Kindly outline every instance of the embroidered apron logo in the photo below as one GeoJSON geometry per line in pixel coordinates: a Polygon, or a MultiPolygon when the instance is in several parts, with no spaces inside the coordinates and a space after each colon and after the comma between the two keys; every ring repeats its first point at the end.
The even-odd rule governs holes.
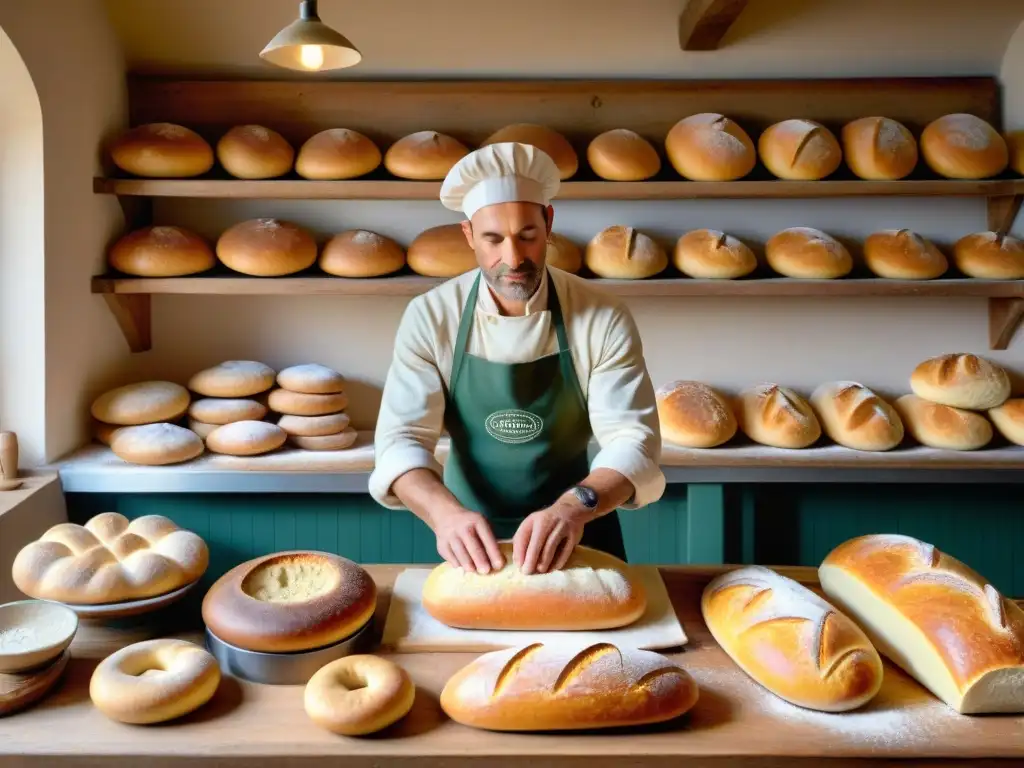
{"type": "Polygon", "coordinates": [[[529,442],[538,436],[543,428],[543,420],[539,417],[524,410],[510,409],[492,413],[485,421],[485,427],[488,433],[495,439],[505,443],[514,444],[529,442]]]}

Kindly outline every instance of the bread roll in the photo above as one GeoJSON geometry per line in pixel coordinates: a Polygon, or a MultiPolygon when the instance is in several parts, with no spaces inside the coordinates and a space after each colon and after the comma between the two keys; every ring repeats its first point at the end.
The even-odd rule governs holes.
{"type": "Polygon", "coordinates": [[[811,393],[810,401],[827,436],[838,444],[851,449],[866,451],[886,451],[897,447],[904,439],[904,426],[897,411],[889,403],[862,384],[848,381],[837,381],[822,384],[811,393]]]}
{"type": "Polygon", "coordinates": [[[528,123],[516,123],[504,127],[495,132],[482,142],[481,147],[496,143],[515,142],[534,146],[550,156],[559,170],[561,181],[572,177],[578,171],[578,156],[572,144],[560,133],[546,126],[528,123]]]}
{"type": "Polygon", "coordinates": [[[970,234],[958,240],[953,246],[953,259],[958,269],[969,277],[993,280],[1015,280],[1024,279],[1024,241],[1008,235],[1000,235],[994,232],[987,231],[970,234]]]}
{"type": "Polygon", "coordinates": [[[408,247],[407,260],[410,269],[418,274],[431,277],[452,278],[478,267],[475,251],[467,240],[460,224],[448,224],[430,228],[420,233],[408,247]]]}
{"type": "Polygon", "coordinates": [[[268,398],[268,404],[271,410],[281,414],[301,416],[318,416],[341,412],[348,406],[348,397],[344,392],[327,394],[315,394],[295,392],[287,389],[278,388],[271,391],[268,398]]]}
{"type": "Polygon", "coordinates": [[[844,125],[841,134],[843,154],[847,165],[853,174],[864,180],[900,180],[911,174],[917,166],[919,155],[917,142],[909,129],[901,123],[888,117],[872,116],[854,120],[844,125]]]}
{"type": "Polygon", "coordinates": [[[700,382],[679,380],[671,382],[659,388],[656,394],[656,400],[663,441],[690,448],[713,448],[726,442],[734,436],[738,428],[736,417],[728,401],[713,388],[700,382]]]}
{"type": "Polygon", "coordinates": [[[260,125],[239,125],[231,128],[218,142],[216,151],[219,162],[228,174],[241,179],[265,179],[283,176],[292,170],[296,151],[280,133],[260,125]]]}
{"type": "Polygon", "coordinates": [[[999,406],[988,410],[988,416],[1000,434],[1009,441],[1018,445],[1024,445],[1024,398],[1010,398],[999,406]]]}
{"type": "Polygon", "coordinates": [[[1012,170],[1019,174],[1024,175],[1024,130],[1016,130],[1007,133],[1004,137],[1007,143],[1009,155],[1009,164],[1012,170]]]}
{"type": "Polygon", "coordinates": [[[243,398],[201,398],[192,402],[189,408],[189,415],[192,419],[209,424],[220,425],[245,420],[262,420],[267,412],[266,405],[255,400],[243,398]]]}
{"type": "Polygon", "coordinates": [[[576,274],[582,268],[583,260],[583,254],[581,249],[567,237],[558,233],[552,232],[548,235],[545,262],[549,266],[576,274]]]}
{"type": "Polygon", "coordinates": [[[408,673],[394,661],[369,654],[354,654],[330,661],[314,673],[305,686],[303,694],[304,710],[313,722],[330,732],[348,736],[358,736],[379,732],[407,715],[413,706],[416,696],[416,687],[408,673]]]}
{"type": "Polygon", "coordinates": [[[401,178],[417,180],[442,180],[459,160],[470,152],[469,148],[453,137],[433,131],[420,131],[401,138],[390,146],[384,156],[383,162],[387,170],[393,175],[401,178]]]}
{"type": "Polygon", "coordinates": [[[758,151],[761,161],[772,174],[781,179],[792,180],[819,180],[827,177],[837,170],[842,160],[842,150],[836,137],[829,129],[816,121],[801,119],[789,119],[771,125],[759,136],[758,151]]]}
{"type": "Polygon", "coordinates": [[[766,261],[774,271],[786,277],[802,279],[838,279],[852,272],[853,262],[850,253],[838,240],[820,230],[807,227],[793,227],[778,232],[767,241],[765,248],[766,261]]]}
{"type": "Polygon", "coordinates": [[[214,153],[210,144],[197,133],[181,125],[163,122],[158,122],[138,126],[124,132],[113,143],[110,151],[113,162],[122,170],[136,176],[154,178],[183,178],[199,176],[209,171],[214,165],[214,153]]]}
{"type": "Polygon", "coordinates": [[[988,444],[994,435],[991,423],[982,415],[965,410],[931,402],[913,394],[906,394],[897,399],[894,404],[908,433],[919,443],[934,448],[961,451],[977,450],[988,444]]]}
{"type": "Polygon", "coordinates": [[[939,277],[948,270],[948,262],[945,256],[933,243],[916,233],[906,229],[887,229],[872,234],[864,241],[863,252],[865,263],[870,271],[882,278],[905,280],[927,280],[939,277]]]}
{"type": "Polygon", "coordinates": [[[849,618],[805,586],[762,566],[748,566],[722,574],[711,581],[703,591],[700,607],[707,627],[720,646],[747,675],[774,694],[800,707],[829,712],[842,712],[855,709],[869,702],[880,690],[883,679],[883,666],[880,656],[863,631],[849,618]]]}
{"type": "Polygon", "coordinates": [[[241,222],[232,226],[221,235],[216,246],[217,256],[221,262],[234,271],[247,275],[268,277],[289,275],[309,268],[317,261],[317,243],[310,233],[293,223],[273,218],[261,218],[241,222]]]}
{"type": "Polygon", "coordinates": [[[316,436],[289,435],[289,442],[300,449],[314,451],[331,451],[346,450],[354,445],[358,437],[358,432],[349,426],[343,430],[335,434],[316,436]]]}
{"type": "Polygon", "coordinates": [[[277,423],[289,436],[324,436],[338,434],[348,427],[350,422],[350,417],[344,413],[338,413],[319,416],[298,416],[285,414],[281,416],[277,423]]]}
{"type": "Polygon", "coordinates": [[[997,364],[975,355],[966,353],[943,354],[927,359],[916,366],[910,377],[911,388],[914,393],[931,402],[969,410],[985,410],[999,406],[1010,397],[1011,385],[1007,372],[997,364]]]}
{"type": "Polygon", "coordinates": [[[187,390],[177,383],[166,381],[145,381],[124,385],[104,392],[92,402],[90,409],[91,415],[99,421],[119,426],[136,425],[159,422],[174,421],[186,412],[191,399],[187,390]]]}
{"type": "Polygon", "coordinates": [[[931,545],[905,535],[879,534],[854,538],[836,547],[819,566],[819,579],[829,599],[861,626],[878,650],[960,714],[1024,713],[1024,687],[1019,683],[1024,675],[1024,612],[972,569],[931,545]]]}
{"type": "Polygon", "coordinates": [[[808,447],[817,441],[821,434],[820,424],[810,404],[800,395],[791,389],[776,384],[766,383],[745,389],[736,397],[735,412],[739,429],[753,441],[769,446],[790,449],[799,449],[808,447]]]}
{"type": "Polygon", "coordinates": [[[483,654],[453,675],[443,688],[439,704],[451,719],[465,726],[496,731],[550,731],[609,728],[668,721],[689,711],[698,700],[698,688],[691,675],[661,654],[603,643],[546,645],[536,644],[483,654]]]}
{"type": "Polygon", "coordinates": [[[680,237],[675,246],[673,254],[673,263],[678,270],[692,278],[707,279],[736,279],[751,274],[757,267],[757,258],[748,246],[736,238],[721,231],[710,229],[698,229],[686,233],[680,237]]]}
{"type": "Polygon", "coordinates": [[[348,230],[335,235],[325,245],[319,258],[319,268],[329,274],[340,277],[355,278],[379,277],[397,272],[404,268],[406,261],[405,253],[401,246],[391,239],[367,230],[348,230]]]}
{"type": "Polygon", "coordinates": [[[314,363],[308,363],[286,367],[277,374],[277,384],[282,388],[296,392],[312,394],[336,394],[344,391],[345,379],[339,372],[329,367],[314,363]]]}
{"type": "Polygon", "coordinates": [[[181,463],[192,460],[204,452],[203,442],[198,435],[186,428],[171,423],[153,423],[119,428],[111,437],[110,448],[114,454],[128,463],[157,466],[181,463]]]}
{"type": "Polygon", "coordinates": [[[700,113],[682,119],[675,124],[666,136],[665,148],[669,161],[677,172],[685,178],[696,181],[724,181],[740,179],[750,173],[756,165],[757,154],[753,143],[748,135],[739,125],[729,118],[717,113],[700,113]]]}
{"type": "Polygon", "coordinates": [[[254,420],[242,420],[220,426],[209,434],[205,440],[206,447],[212,452],[237,456],[251,456],[267,453],[280,447],[287,441],[287,433],[279,426],[270,422],[254,420]]]}
{"type": "Polygon", "coordinates": [[[512,542],[499,542],[505,561],[503,569],[486,574],[480,574],[443,563],[434,568],[423,585],[422,605],[430,615],[447,626],[470,629],[558,631],[611,629],[633,624],[645,613],[648,595],[630,566],[612,555],[578,545],[562,570],[524,575],[513,561],[512,542]]]}
{"type": "Polygon", "coordinates": [[[621,128],[607,131],[598,135],[588,144],[587,153],[588,163],[594,173],[603,179],[617,181],[636,181],[645,180],[657,175],[661,167],[661,161],[657,151],[649,141],[634,131],[621,128]]]}
{"type": "Polygon", "coordinates": [[[953,179],[982,179],[1000,175],[1006,168],[1010,159],[1006,141],[987,121],[970,114],[957,113],[946,115],[935,120],[926,126],[920,137],[920,150],[928,166],[938,175],[953,179]]]}
{"type": "Polygon", "coordinates": [[[352,179],[367,175],[379,167],[382,160],[382,153],[376,144],[366,136],[357,131],[345,128],[334,128],[319,132],[308,139],[300,148],[295,165],[296,172],[305,179],[314,180],[337,180],[352,179]]]}
{"type": "Polygon", "coordinates": [[[276,375],[274,369],[261,362],[244,360],[229,360],[199,371],[190,378],[187,388],[196,393],[207,397],[230,398],[248,398],[268,390],[273,386],[276,375]]]}
{"type": "Polygon", "coordinates": [[[211,246],[201,237],[183,228],[174,226],[149,226],[132,231],[119,239],[111,249],[108,258],[111,268],[126,274],[144,277],[172,277],[196,274],[213,268],[217,263],[211,246]]]}
{"type": "Polygon", "coordinates": [[[642,279],[655,276],[665,270],[668,265],[668,257],[664,249],[650,237],[631,227],[617,225],[603,229],[590,240],[586,247],[585,260],[587,267],[598,277],[613,279],[642,279]]]}
{"type": "Polygon", "coordinates": [[[377,590],[373,580],[365,570],[353,561],[326,552],[310,551],[285,551],[258,557],[236,566],[219,578],[210,588],[202,601],[202,619],[216,637],[236,647],[259,652],[284,653],[308,650],[334,644],[352,635],[371,619],[376,608],[377,590]]]}

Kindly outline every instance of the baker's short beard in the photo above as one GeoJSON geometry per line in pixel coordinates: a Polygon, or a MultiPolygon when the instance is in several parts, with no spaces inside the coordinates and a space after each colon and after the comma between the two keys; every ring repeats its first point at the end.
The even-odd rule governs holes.
{"type": "Polygon", "coordinates": [[[534,262],[526,261],[515,270],[501,263],[491,271],[484,270],[485,278],[488,284],[494,291],[510,301],[528,301],[533,295],[539,286],[541,279],[541,270],[534,262]],[[522,282],[515,282],[504,279],[509,273],[526,276],[526,280],[522,282]]]}

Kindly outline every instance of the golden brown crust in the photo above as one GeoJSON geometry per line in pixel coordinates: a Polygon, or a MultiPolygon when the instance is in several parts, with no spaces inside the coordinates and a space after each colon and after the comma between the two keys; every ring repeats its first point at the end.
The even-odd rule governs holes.
{"type": "Polygon", "coordinates": [[[399,244],[392,239],[367,230],[349,230],[337,234],[328,241],[323,248],[318,261],[320,269],[329,274],[341,277],[356,278],[378,277],[395,273],[403,269],[406,263],[405,252],[399,244]]]}
{"type": "Polygon", "coordinates": [[[1009,163],[1009,151],[1005,139],[986,121],[974,115],[959,113],[942,116],[928,124],[920,136],[920,150],[928,166],[940,176],[957,179],[982,179],[1000,175],[1009,163]]]}
{"type": "Polygon", "coordinates": [[[904,427],[898,413],[891,404],[860,383],[848,381],[823,383],[811,393],[810,401],[818,416],[823,429],[830,439],[839,444],[856,450],[877,451],[892,450],[904,439],[904,427]]]}
{"type": "Polygon", "coordinates": [[[953,258],[958,269],[968,277],[997,280],[1006,279],[1024,279],[1024,241],[1009,235],[1000,235],[995,232],[987,231],[967,235],[959,239],[953,246],[953,258]]]}
{"type": "Polygon", "coordinates": [[[751,274],[758,266],[757,257],[749,247],[738,239],[721,231],[712,229],[700,229],[687,232],[678,239],[673,252],[673,263],[680,272],[694,278],[705,279],[736,279],[751,274]]]}
{"type": "Polygon", "coordinates": [[[415,686],[407,672],[393,661],[372,655],[358,654],[337,659],[320,668],[305,685],[303,698],[305,712],[315,724],[331,732],[350,736],[363,735],[379,731],[405,716],[411,710],[415,697],[415,686]]]}
{"type": "Polygon", "coordinates": [[[182,178],[199,176],[209,171],[214,165],[214,151],[208,142],[193,130],[177,124],[161,122],[138,125],[124,132],[112,143],[110,151],[112,160],[122,170],[136,176],[154,178],[182,178]]]}
{"type": "Polygon", "coordinates": [[[952,353],[929,358],[915,367],[910,378],[911,390],[917,395],[932,402],[972,410],[983,410],[996,407],[1009,398],[1012,386],[1007,373],[1001,366],[976,355],[967,353],[952,353]]]}
{"type": "Polygon", "coordinates": [[[338,180],[359,178],[375,170],[382,163],[382,153],[376,144],[365,135],[355,130],[344,128],[335,128],[322,131],[309,138],[300,148],[295,165],[296,172],[301,177],[312,180],[338,180]]]}
{"type": "Polygon", "coordinates": [[[669,261],[665,250],[655,241],[647,235],[631,227],[616,225],[605,228],[594,236],[586,245],[585,260],[588,268],[597,276],[610,279],[643,279],[657,275],[667,268],[669,261]]]}
{"type": "Polygon", "coordinates": [[[216,253],[219,260],[229,268],[239,273],[256,276],[282,276],[297,273],[312,266],[317,261],[318,249],[316,241],[308,231],[293,223],[273,218],[260,218],[237,223],[222,233],[216,244],[216,253]]]}
{"type": "Polygon", "coordinates": [[[818,440],[821,434],[820,424],[810,404],[794,390],[772,383],[765,383],[741,391],[736,399],[735,413],[739,427],[750,439],[762,444],[780,448],[795,449],[808,447],[818,440]]]}
{"type": "Polygon", "coordinates": [[[701,382],[679,380],[670,382],[660,387],[656,393],[656,400],[663,440],[681,446],[695,448],[713,448],[726,442],[734,436],[738,428],[736,417],[727,399],[713,388],[701,382]]]}
{"type": "Polygon", "coordinates": [[[724,181],[740,179],[750,173],[756,165],[757,153],[754,144],[742,127],[729,118],[717,113],[700,113],[681,119],[669,131],[665,140],[666,153],[674,169],[685,178],[697,181],[724,181]]]}
{"type": "Polygon", "coordinates": [[[240,125],[233,127],[222,136],[217,144],[216,151],[219,162],[228,174],[240,179],[264,179],[282,176],[291,171],[295,157],[295,151],[291,144],[279,133],[262,125],[240,125]]]}
{"type": "Polygon", "coordinates": [[[838,279],[852,272],[853,263],[852,258],[845,246],[829,234],[817,229],[806,227],[792,227],[781,231],[772,236],[765,245],[765,255],[768,265],[776,272],[783,276],[800,279],[838,279]]]}
{"type": "Polygon", "coordinates": [[[988,444],[993,436],[993,425],[982,415],[965,410],[931,402],[913,394],[906,394],[897,399],[894,404],[909,434],[921,444],[936,448],[951,450],[977,450],[988,444]]]}
{"type": "Polygon", "coordinates": [[[657,175],[661,167],[661,160],[655,147],[646,139],[634,131],[622,128],[605,131],[594,138],[587,147],[587,155],[588,163],[596,175],[604,179],[618,181],[638,181],[645,180],[657,175]]]}
{"type": "Polygon", "coordinates": [[[505,142],[516,142],[534,146],[544,152],[552,159],[559,170],[561,180],[568,179],[577,173],[579,163],[576,151],[570,142],[560,133],[546,126],[528,123],[516,123],[504,127],[496,131],[481,143],[481,146],[505,142]]]}
{"type": "Polygon", "coordinates": [[[839,166],[842,160],[842,151],[838,141],[832,132],[816,121],[800,119],[789,119],[770,125],[759,137],[758,150],[761,161],[772,174],[781,179],[794,180],[819,180],[831,175],[839,166]]]}
{"type": "Polygon", "coordinates": [[[447,224],[433,227],[423,231],[409,245],[407,259],[410,269],[418,274],[433,277],[455,277],[477,267],[476,253],[467,241],[460,224],[447,224]]]}
{"type": "Polygon", "coordinates": [[[548,235],[545,263],[549,266],[576,274],[582,268],[583,260],[583,254],[582,249],[567,237],[554,231],[548,235]]]}
{"type": "Polygon", "coordinates": [[[196,274],[213,268],[217,263],[213,250],[203,238],[181,227],[160,225],[144,227],[125,234],[112,247],[108,256],[108,262],[112,268],[125,274],[147,277],[170,277],[196,274]]]}
{"type": "Polygon", "coordinates": [[[988,411],[988,415],[995,427],[1004,438],[1018,445],[1024,445],[1024,398],[1010,398],[1001,405],[988,411]]]}
{"type": "Polygon", "coordinates": [[[844,125],[841,134],[844,159],[854,175],[866,180],[897,180],[905,178],[916,168],[919,158],[919,152],[917,142],[912,133],[901,123],[888,117],[872,116],[856,119],[844,125]]]}
{"type": "Polygon", "coordinates": [[[386,168],[392,175],[402,178],[417,180],[442,180],[455,164],[470,152],[469,148],[453,137],[433,131],[420,131],[401,138],[389,147],[384,156],[383,162],[386,168]]]}
{"type": "Polygon", "coordinates": [[[938,278],[948,270],[948,261],[945,256],[932,242],[915,232],[905,229],[889,229],[873,233],[864,241],[863,250],[865,264],[871,272],[883,278],[907,280],[924,280],[938,278]]]}

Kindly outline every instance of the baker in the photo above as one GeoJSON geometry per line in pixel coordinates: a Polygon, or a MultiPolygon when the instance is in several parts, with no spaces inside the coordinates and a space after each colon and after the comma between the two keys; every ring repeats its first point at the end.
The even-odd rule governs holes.
{"type": "Polygon", "coordinates": [[[666,485],[660,466],[661,439],[654,392],[637,329],[627,307],[583,279],[544,264],[554,212],[550,202],[559,188],[559,172],[551,157],[529,144],[501,143],[482,147],[461,159],[446,176],[439,195],[444,207],[464,213],[463,230],[476,255],[478,267],[411,300],[401,319],[375,433],[375,468],[368,483],[371,495],[386,508],[410,510],[434,531],[438,553],[451,564],[483,574],[505,566],[497,541],[512,539],[513,561],[525,574],[561,569],[578,543],[626,558],[617,509],[638,509],[660,498],[666,485]],[[450,451],[443,468],[433,454],[443,427],[450,435],[450,451]],[[591,462],[587,448],[593,437],[600,448],[591,462]]]}

